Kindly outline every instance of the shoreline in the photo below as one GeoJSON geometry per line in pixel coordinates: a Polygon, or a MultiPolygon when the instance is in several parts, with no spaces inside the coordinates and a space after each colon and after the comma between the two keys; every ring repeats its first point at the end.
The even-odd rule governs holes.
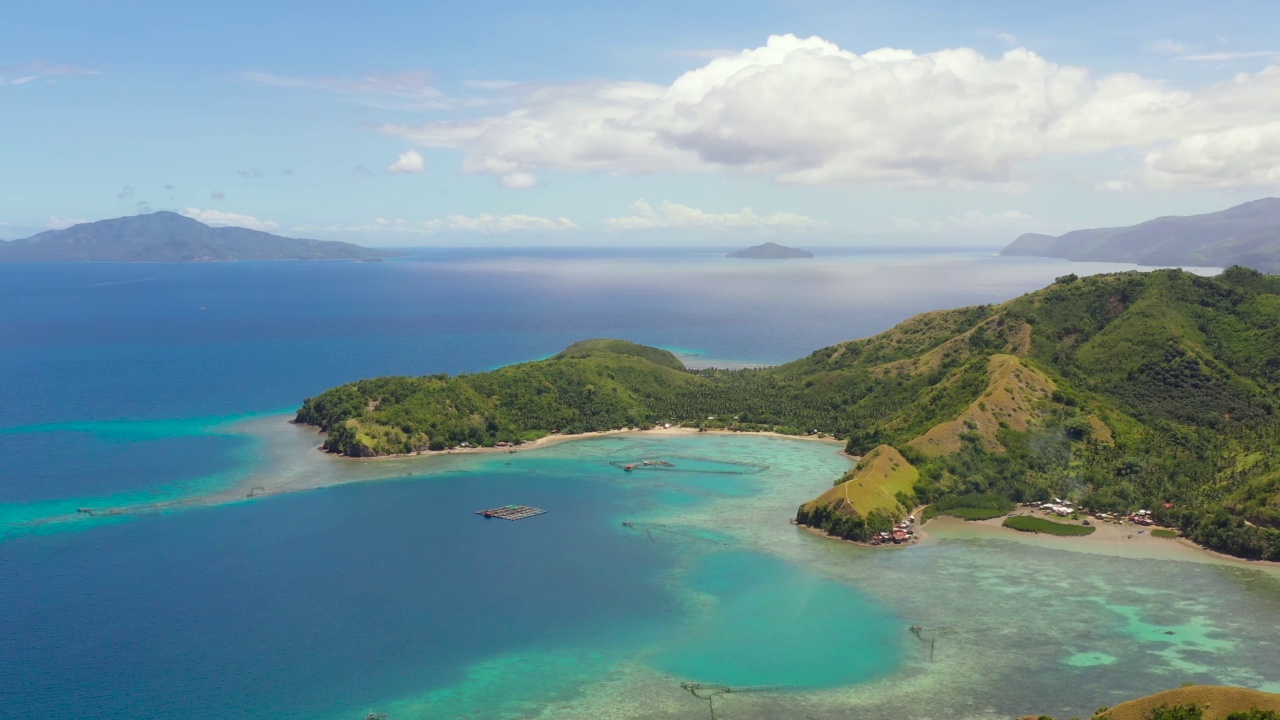
{"type": "MultiPolygon", "coordinates": [[[[876,550],[887,549],[904,549],[920,545],[926,544],[929,539],[929,533],[924,530],[924,521],[918,521],[913,524],[914,540],[900,544],[896,543],[883,543],[875,544],[838,537],[827,533],[821,529],[813,526],[799,524],[793,516],[788,522],[793,526],[818,537],[851,544],[863,548],[876,550]]],[[[917,518],[921,518],[923,509],[928,505],[919,505],[908,514],[917,518]]],[[[858,461],[860,456],[852,456],[842,451],[840,454],[858,461]]]]}
{"type": "MultiPolygon", "coordinates": [[[[1018,512],[986,520],[969,521],[951,516],[939,515],[929,521],[940,536],[956,539],[995,539],[1034,545],[1039,547],[1138,559],[1163,559],[1233,565],[1280,573],[1280,562],[1247,559],[1224,554],[1199,545],[1180,535],[1176,538],[1157,538],[1150,533],[1155,529],[1171,529],[1158,526],[1141,526],[1128,523],[1119,524],[1091,519],[1095,532],[1085,536],[1057,536],[1045,533],[1024,532],[1003,526],[1004,519],[1015,515],[1042,518],[1064,523],[1062,518],[1039,512],[1023,509],[1018,512]]],[[[1064,524],[1083,524],[1077,521],[1064,524]]]]}
{"type": "MultiPolygon", "coordinates": [[[[225,427],[229,431],[263,441],[269,452],[260,465],[226,486],[203,493],[129,504],[92,503],[88,513],[77,511],[31,519],[24,524],[58,523],[91,518],[124,517],[184,508],[213,506],[290,493],[376,480],[383,481],[418,475],[428,466],[447,470],[449,458],[489,453],[534,451],[577,440],[624,435],[651,436],[730,435],[763,437],[840,445],[841,441],[831,437],[796,436],[767,431],[701,430],[687,427],[622,429],[567,435],[550,435],[514,448],[471,448],[363,458],[356,458],[325,452],[315,444],[315,436],[322,433],[316,426],[294,423],[288,414],[248,418],[225,427]],[[352,476],[325,477],[325,469],[340,466],[365,469],[352,476]],[[398,464],[397,472],[389,472],[381,466],[398,464]],[[333,464],[332,460],[365,461],[333,464]],[[285,436],[272,442],[268,436],[285,436]]],[[[1147,528],[1130,525],[1096,524],[1098,530],[1088,536],[1066,537],[1016,531],[1002,526],[1005,516],[987,520],[969,521],[942,515],[916,525],[917,540],[894,548],[932,545],[938,539],[995,539],[1069,551],[1145,559],[1165,559],[1211,563],[1258,569],[1280,576],[1280,562],[1240,558],[1205,548],[1182,536],[1174,539],[1155,538],[1147,528]]],[[[828,535],[820,529],[797,525],[791,516],[787,522],[817,537],[871,549],[884,548],[828,535]]],[[[856,463],[858,459],[841,449],[834,453],[856,463]]],[[[1024,510],[1019,515],[1045,516],[1024,510]]],[[[922,517],[918,507],[914,515],[922,517]]]]}
{"type": "MultiPolygon", "coordinates": [[[[626,428],[570,434],[552,434],[514,446],[453,448],[445,450],[424,450],[411,453],[401,453],[363,457],[358,457],[325,451],[322,446],[316,446],[317,450],[327,456],[346,461],[371,462],[422,459],[463,455],[493,453],[506,453],[510,454],[549,447],[568,441],[629,434],[644,434],[656,436],[689,435],[746,435],[841,444],[840,440],[831,436],[790,435],[769,431],[706,430],[681,426],[666,428],[626,428]]],[[[325,432],[317,426],[289,421],[298,427],[311,429],[319,436],[325,432]]],[[[840,454],[855,461],[860,460],[860,456],[852,456],[841,450],[840,454]]]]}
{"type": "MultiPolygon", "coordinates": [[[[1000,540],[1074,552],[1137,559],[1158,559],[1226,565],[1263,570],[1270,574],[1280,575],[1280,562],[1242,558],[1225,554],[1199,545],[1181,535],[1175,538],[1158,538],[1150,534],[1153,529],[1172,529],[1158,526],[1141,526],[1125,523],[1118,525],[1091,519],[1095,532],[1085,536],[1057,536],[1045,533],[1024,532],[1003,526],[1004,519],[1017,515],[1043,518],[1063,523],[1062,518],[1035,511],[1009,513],[996,518],[972,521],[941,514],[927,521],[916,524],[916,541],[901,544],[877,545],[833,536],[818,528],[799,524],[791,517],[788,523],[812,536],[871,550],[902,549],[930,545],[941,539],[957,539],[1000,540]]],[[[918,517],[925,506],[920,506],[911,513],[918,517]]]]}
{"type": "Polygon", "coordinates": [[[114,504],[110,498],[98,498],[73,511],[32,519],[29,523],[38,525],[76,521],[91,518],[121,518],[184,508],[207,507],[252,500],[285,494],[371,481],[383,481],[420,475],[429,470],[448,470],[449,459],[489,453],[513,453],[539,450],[570,442],[610,436],[647,434],[651,436],[736,435],[768,436],[781,439],[811,441],[840,445],[840,441],[830,437],[794,436],[768,431],[755,432],[712,430],[682,427],[640,429],[633,428],[564,435],[551,435],[513,447],[471,448],[359,458],[325,452],[314,440],[324,433],[316,426],[294,422],[290,413],[249,418],[224,426],[230,433],[246,436],[262,443],[267,451],[256,466],[228,485],[188,495],[114,504]],[[344,466],[355,474],[334,476],[325,473],[344,466]]]}

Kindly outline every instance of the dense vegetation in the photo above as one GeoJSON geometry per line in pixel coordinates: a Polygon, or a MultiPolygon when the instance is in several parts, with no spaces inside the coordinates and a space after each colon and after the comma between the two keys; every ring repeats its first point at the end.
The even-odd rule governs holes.
{"type": "Polygon", "coordinates": [[[889,446],[914,472],[909,497],[881,492],[873,505],[808,506],[796,519],[844,537],[864,536],[916,504],[981,508],[951,498],[990,494],[1008,501],[1039,501],[1066,496],[1093,510],[1119,512],[1145,508],[1198,543],[1243,557],[1280,559],[1280,430],[1275,412],[1280,384],[1280,278],[1235,267],[1212,279],[1175,270],[1060,279],[1048,288],[999,305],[925,313],[877,336],[824,348],[786,365],[766,369],[687,371],[671,353],[622,341],[602,340],[582,342],[552,358],[476,375],[365,379],[306,400],[297,419],[327,430],[326,449],[351,455],[374,455],[523,441],[551,432],[576,433],[670,422],[703,428],[833,434],[856,456],[889,446]]]}
{"type": "Polygon", "coordinates": [[[1091,534],[1096,531],[1096,527],[1061,523],[1047,519],[1027,516],[1013,516],[1005,519],[1002,524],[1006,527],[1023,532],[1042,533],[1060,536],[1083,536],[1091,534]]]}
{"type": "Polygon", "coordinates": [[[990,493],[973,493],[965,495],[948,495],[931,504],[925,509],[922,519],[926,520],[939,515],[948,515],[968,520],[981,520],[999,517],[1008,513],[1014,508],[1014,503],[1004,496],[990,493]]]}

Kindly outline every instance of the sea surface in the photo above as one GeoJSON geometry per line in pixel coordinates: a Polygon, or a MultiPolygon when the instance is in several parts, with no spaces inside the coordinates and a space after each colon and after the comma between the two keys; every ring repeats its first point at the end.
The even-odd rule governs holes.
{"type": "Polygon", "coordinates": [[[550,355],[577,339],[619,337],[673,349],[691,365],[774,364],[881,330],[923,310],[1004,301],[1063,275],[1128,270],[1130,266],[997,257],[991,249],[827,251],[813,261],[766,263],[727,260],[714,248],[426,250],[383,263],[103,264],[0,264],[0,717],[356,720],[372,710],[402,718],[705,718],[709,702],[680,683],[734,687],[711,698],[717,717],[985,718],[1044,712],[1066,716],[1185,682],[1227,682],[1280,691],[1280,579],[1251,567],[1190,561],[1187,552],[1140,558],[1101,556],[959,533],[904,551],[872,552],[813,536],[786,523],[797,504],[823,490],[849,466],[834,444],[748,436],[609,436],[524,452],[366,463],[324,457],[314,433],[286,422],[302,399],[336,384],[372,375],[473,372],[550,355]],[[541,506],[548,514],[518,522],[483,520],[474,511],[512,503],[541,506]],[[623,473],[618,461],[671,458],[673,470],[623,473]],[[80,509],[132,508],[120,515],[79,513],[80,509]]]}

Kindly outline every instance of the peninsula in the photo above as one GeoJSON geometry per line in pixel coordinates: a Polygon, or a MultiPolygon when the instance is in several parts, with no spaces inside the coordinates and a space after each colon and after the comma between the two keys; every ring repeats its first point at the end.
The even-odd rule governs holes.
{"type": "Polygon", "coordinates": [[[760,259],[771,260],[805,258],[814,258],[813,253],[801,249],[793,248],[770,242],[762,244],[729,253],[725,257],[741,259],[760,259]]]}
{"type": "Polygon", "coordinates": [[[64,229],[47,231],[27,238],[0,243],[0,261],[74,262],[219,262],[223,261],[344,259],[355,260],[393,255],[344,242],[290,238],[240,227],[213,227],[177,213],[164,211],[79,224],[64,229]]]}
{"type": "Polygon", "coordinates": [[[775,368],[688,370],[668,351],[619,340],[580,341],[552,358],[463,376],[384,377],[342,385],[305,401],[295,420],[322,428],[327,451],[360,457],[521,443],[541,437],[670,424],[707,430],[769,431],[793,435],[829,434],[845,440],[847,453],[864,458],[831,492],[801,506],[796,521],[848,539],[867,539],[920,504],[983,516],[1014,503],[1066,498],[1098,512],[1123,513],[1149,508],[1157,523],[1178,529],[1199,544],[1239,557],[1280,560],[1280,428],[1276,402],[1280,386],[1280,279],[1237,266],[1212,279],[1177,270],[1059,278],[1053,285],[1008,302],[925,313],[871,338],[840,343],[775,368]]]}
{"type": "Polygon", "coordinates": [[[1057,237],[1033,233],[1024,234],[1002,250],[1003,255],[1050,257],[1081,261],[1126,262],[1142,265],[1171,265],[1217,267],[1239,265],[1267,272],[1280,272],[1280,198],[1265,198],[1213,213],[1193,216],[1162,217],[1129,227],[1077,230],[1057,237]]]}

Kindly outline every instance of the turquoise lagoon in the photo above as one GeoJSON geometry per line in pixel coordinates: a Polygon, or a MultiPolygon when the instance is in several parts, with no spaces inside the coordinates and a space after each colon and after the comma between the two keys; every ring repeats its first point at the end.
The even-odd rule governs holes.
{"type": "MultiPolygon", "coordinates": [[[[680,683],[785,687],[714,697],[717,718],[859,717],[986,718],[1041,711],[1067,716],[1188,681],[1271,687],[1280,677],[1280,581],[1275,574],[1174,551],[1165,559],[1101,556],[958,532],[912,548],[874,551],[814,536],[787,523],[799,499],[814,495],[849,466],[834,444],[757,436],[631,434],[578,440],[531,451],[361,462],[315,453],[315,433],[268,416],[193,425],[216,437],[239,437],[253,465],[150,492],[179,503],[113,518],[69,516],[10,526],[0,554],[5,576],[0,666],[20,692],[11,711],[58,710],[75,717],[357,718],[372,708],[393,718],[701,717],[708,707],[680,683]],[[472,511],[513,501],[544,507],[547,515],[515,523],[477,519],[472,511]],[[627,473],[610,463],[649,457],[673,458],[672,470],[627,473]],[[279,493],[247,500],[242,490],[255,485],[279,493]]],[[[134,493],[97,497],[98,504],[127,506],[134,493]]]]}

